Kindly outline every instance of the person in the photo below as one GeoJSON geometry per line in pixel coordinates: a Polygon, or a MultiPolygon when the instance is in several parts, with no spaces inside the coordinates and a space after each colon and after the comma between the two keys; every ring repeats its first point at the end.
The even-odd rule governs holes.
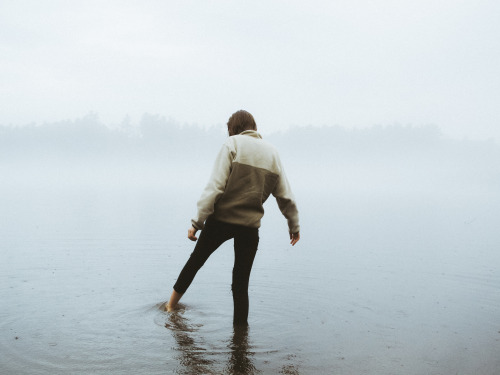
{"type": "Polygon", "coordinates": [[[235,257],[232,275],[232,290],[234,307],[232,323],[236,326],[247,325],[249,305],[248,294],[249,278],[259,241],[258,231],[264,214],[263,204],[271,194],[276,198],[279,208],[288,222],[290,243],[293,247],[300,239],[299,217],[296,202],[285,174],[277,150],[258,134],[255,120],[249,112],[241,110],[231,115],[227,124],[229,137],[223,145],[218,155],[210,178],[197,204],[197,215],[192,220],[188,233],[188,238],[197,243],[187,262],[181,271],[173,289],[170,299],[164,306],[165,310],[170,312],[174,310],[177,304],[190,285],[199,269],[203,266],[207,259],[221,244],[230,239],[234,239],[234,249],[235,257]],[[195,235],[200,230],[199,240],[195,235]]]}

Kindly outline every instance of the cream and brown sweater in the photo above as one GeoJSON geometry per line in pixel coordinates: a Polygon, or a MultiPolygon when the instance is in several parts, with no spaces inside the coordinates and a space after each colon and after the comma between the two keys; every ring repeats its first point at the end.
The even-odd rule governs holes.
{"type": "Polygon", "coordinates": [[[263,204],[272,193],[276,199],[280,210],[287,219],[290,233],[296,233],[300,231],[298,213],[295,200],[282,166],[278,153],[274,147],[262,139],[258,131],[248,130],[237,135],[229,137],[222,147],[218,155],[209,181],[197,205],[198,209],[197,216],[192,219],[193,226],[198,229],[203,229],[205,221],[209,215],[220,221],[229,223],[258,228],[264,213],[263,204]]]}

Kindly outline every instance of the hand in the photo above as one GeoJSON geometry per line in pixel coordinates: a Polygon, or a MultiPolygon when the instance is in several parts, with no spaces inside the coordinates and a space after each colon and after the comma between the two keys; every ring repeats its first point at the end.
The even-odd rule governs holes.
{"type": "Polygon", "coordinates": [[[192,226],[188,229],[188,238],[192,241],[196,241],[198,238],[196,236],[197,229],[192,226]]]}
{"type": "Polygon", "coordinates": [[[293,247],[300,239],[300,232],[299,232],[292,234],[291,232],[290,234],[290,243],[293,247]]]}

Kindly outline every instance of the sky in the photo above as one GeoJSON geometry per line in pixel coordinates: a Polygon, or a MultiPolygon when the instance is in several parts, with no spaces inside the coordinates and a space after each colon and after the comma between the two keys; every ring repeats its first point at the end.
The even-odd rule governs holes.
{"type": "Polygon", "coordinates": [[[157,114],[185,123],[207,126],[225,124],[231,113],[244,108],[255,115],[260,131],[275,131],[298,125],[337,125],[349,128],[361,128],[376,125],[437,125],[445,135],[457,138],[500,140],[500,3],[496,0],[420,0],[260,1],[147,1],[109,0],[105,1],[1,0],[0,8],[0,125],[52,122],[82,117],[91,112],[111,126],[119,124],[127,117],[136,124],[144,113],[157,114]]]}

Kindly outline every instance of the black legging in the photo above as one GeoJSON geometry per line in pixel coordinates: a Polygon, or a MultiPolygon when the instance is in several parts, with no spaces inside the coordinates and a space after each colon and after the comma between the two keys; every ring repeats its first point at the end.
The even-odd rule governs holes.
{"type": "Polygon", "coordinates": [[[232,277],[232,287],[234,307],[233,322],[234,325],[247,325],[248,312],[249,308],[248,291],[249,278],[259,241],[258,228],[254,228],[222,222],[209,217],[205,223],[205,227],[201,232],[194,250],[181,272],[174,286],[174,290],[179,293],[184,294],[190,285],[199,269],[201,268],[208,258],[220,245],[229,239],[234,238],[234,245],[235,259],[232,277]]]}

